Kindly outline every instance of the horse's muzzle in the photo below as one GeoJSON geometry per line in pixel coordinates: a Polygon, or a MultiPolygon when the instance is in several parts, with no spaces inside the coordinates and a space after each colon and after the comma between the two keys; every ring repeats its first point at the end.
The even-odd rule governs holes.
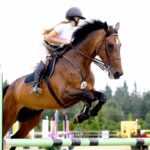
{"type": "Polygon", "coordinates": [[[123,75],[123,71],[121,70],[116,70],[112,68],[111,67],[108,71],[108,75],[110,78],[111,79],[119,79],[121,75],[122,76],[123,75]]]}
{"type": "Polygon", "coordinates": [[[116,72],[113,74],[114,78],[115,79],[119,79],[121,75],[122,77],[123,73],[124,72],[116,72]]]}

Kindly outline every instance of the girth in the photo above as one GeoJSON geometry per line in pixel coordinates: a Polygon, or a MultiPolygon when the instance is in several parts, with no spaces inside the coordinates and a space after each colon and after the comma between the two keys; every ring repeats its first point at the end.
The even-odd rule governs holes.
{"type": "Polygon", "coordinates": [[[66,108],[68,106],[65,106],[65,104],[61,102],[62,101],[58,98],[53,89],[51,86],[50,82],[48,77],[45,77],[45,80],[49,91],[55,99],[58,104],[63,108],[66,108]]]}

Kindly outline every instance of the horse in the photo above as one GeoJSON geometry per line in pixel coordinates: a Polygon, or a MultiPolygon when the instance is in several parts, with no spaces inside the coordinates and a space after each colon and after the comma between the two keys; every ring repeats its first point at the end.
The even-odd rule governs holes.
{"type": "Polygon", "coordinates": [[[42,112],[46,109],[56,110],[64,109],[72,106],[80,102],[83,102],[84,106],[80,113],[74,117],[74,123],[80,123],[87,119],[91,116],[96,116],[102,107],[102,105],[106,103],[106,96],[104,93],[95,90],[94,85],[95,81],[94,74],[91,69],[91,63],[95,63],[97,65],[103,70],[108,71],[108,77],[115,79],[119,79],[123,74],[120,51],[121,45],[118,34],[120,24],[116,23],[114,27],[107,24],[107,22],[103,22],[99,20],[90,20],[92,21],[87,21],[83,24],[73,33],[71,45],[68,51],[67,51],[57,60],[53,74],[50,78],[43,78],[40,83],[43,91],[40,95],[30,94],[29,92],[32,87],[32,83],[25,84],[25,80],[27,75],[20,77],[3,89],[3,136],[5,136],[8,131],[11,127],[17,120],[20,122],[20,126],[18,130],[11,138],[24,138],[28,135],[29,131],[39,124],[41,117],[42,112]],[[97,100],[97,104],[94,106],[91,104],[97,100]]]}

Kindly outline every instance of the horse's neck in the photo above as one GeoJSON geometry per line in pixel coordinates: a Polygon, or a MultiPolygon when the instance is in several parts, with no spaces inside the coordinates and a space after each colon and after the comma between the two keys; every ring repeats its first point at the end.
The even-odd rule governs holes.
{"type": "Polygon", "coordinates": [[[79,70],[82,74],[83,75],[88,74],[90,70],[91,62],[92,64],[92,59],[95,58],[95,57],[97,53],[97,48],[99,48],[101,46],[105,36],[105,31],[101,30],[97,30],[92,33],[87,37],[82,42],[75,46],[73,46],[73,48],[65,54],[66,60],[67,58],[69,63],[70,62],[74,68],[74,69],[79,70]]]}
{"type": "Polygon", "coordinates": [[[89,60],[88,62],[87,60],[88,58],[86,56],[90,57],[90,58],[94,58],[96,57],[98,48],[100,48],[102,46],[104,38],[105,38],[105,31],[101,30],[97,30],[99,31],[96,31],[92,33],[79,45],[78,45],[77,49],[80,51],[85,55],[85,57],[83,55],[82,58],[81,63],[85,65],[83,66],[88,66],[86,67],[87,69],[90,65],[92,61],[91,62],[89,58],[89,60]]]}
{"type": "Polygon", "coordinates": [[[105,31],[103,30],[99,30],[95,31],[88,36],[79,46],[79,48],[84,54],[89,56],[90,57],[95,57],[97,53],[96,51],[98,47],[99,48],[102,44],[103,40],[105,36],[105,31]]]}

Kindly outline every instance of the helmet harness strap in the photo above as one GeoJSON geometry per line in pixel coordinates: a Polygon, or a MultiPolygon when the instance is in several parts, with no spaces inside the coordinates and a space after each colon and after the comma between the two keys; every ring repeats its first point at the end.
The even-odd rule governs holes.
{"type": "Polygon", "coordinates": [[[77,21],[74,16],[73,18],[74,23],[75,21],[75,26],[77,26],[79,22],[79,18],[77,21]]]}

